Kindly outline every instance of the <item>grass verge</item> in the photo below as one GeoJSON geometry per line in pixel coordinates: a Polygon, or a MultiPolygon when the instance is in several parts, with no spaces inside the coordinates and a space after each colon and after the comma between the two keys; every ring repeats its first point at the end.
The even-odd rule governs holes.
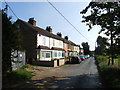
{"type": "MultiPolygon", "coordinates": [[[[97,60],[100,72],[100,74],[103,80],[106,85],[107,88],[120,88],[120,67],[116,66],[115,65],[117,64],[113,65],[109,65],[108,67],[107,62],[107,57],[105,56],[97,56],[96,59],[97,60]]],[[[120,61],[118,59],[116,61],[120,61]]],[[[115,62],[117,63],[119,62],[115,62]]]]}
{"type": "Polygon", "coordinates": [[[20,82],[23,81],[24,81],[31,78],[33,76],[33,72],[31,72],[24,69],[26,68],[30,68],[31,66],[32,65],[27,65],[29,64],[25,65],[19,69],[8,73],[3,77],[3,87],[9,86],[20,82]]]}

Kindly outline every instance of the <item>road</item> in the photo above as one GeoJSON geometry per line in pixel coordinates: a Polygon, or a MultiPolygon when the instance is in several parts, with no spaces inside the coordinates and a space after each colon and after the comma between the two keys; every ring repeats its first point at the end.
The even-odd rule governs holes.
{"type": "Polygon", "coordinates": [[[24,83],[14,86],[14,87],[21,88],[42,88],[46,89],[51,88],[71,89],[78,88],[101,88],[103,87],[101,81],[100,81],[98,72],[97,67],[95,63],[94,57],[90,57],[90,58],[83,61],[79,64],[68,64],[60,67],[54,68],[50,68],[46,70],[40,71],[39,68],[36,72],[36,74],[31,80],[27,81],[24,83]]]}

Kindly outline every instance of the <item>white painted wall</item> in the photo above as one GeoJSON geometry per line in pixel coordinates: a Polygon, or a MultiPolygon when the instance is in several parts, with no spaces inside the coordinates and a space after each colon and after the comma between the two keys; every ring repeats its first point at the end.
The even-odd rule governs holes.
{"type": "Polygon", "coordinates": [[[63,45],[63,41],[52,38],[50,38],[50,48],[55,47],[60,48],[64,48],[63,45]]]}
{"type": "Polygon", "coordinates": [[[55,44],[54,47],[63,48],[64,48],[63,45],[63,41],[55,39],[53,40],[55,40],[55,44]]]}
{"type": "Polygon", "coordinates": [[[80,50],[78,46],[74,46],[74,51],[77,51],[79,53],[80,50]]]}
{"type": "Polygon", "coordinates": [[[40,45],[49,47],[49,40],[50,42],[49,37],[43,35],[37,34],[37,46],[39,46],[40,45]]]}
{"type": "Polygon", "coordinates": [[[54,47],[53,46],[53,40],[55,39],[51,38],[50,39],[50,48],[54,47]]]}

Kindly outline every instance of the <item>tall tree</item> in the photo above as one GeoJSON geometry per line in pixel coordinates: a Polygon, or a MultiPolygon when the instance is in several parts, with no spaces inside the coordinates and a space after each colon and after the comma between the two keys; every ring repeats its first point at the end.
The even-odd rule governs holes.
{"type": "Polygon", "coordinates": [[[84,52],[85,55],[91,54],[90,53],[88,42],[83,42],[82,44],[84,52]]]}
{"type": "Polygon", "coordinates": [[[21,48],[20,43],[21,39],[21,35],[20,32],[17,27],[16,24],[11,22],[11,17],[8,17],[5,11],[5,9],[1,11],[2,13],[2,69],[3,73],[8,72],[6,71],[11,71],[11,52],[15,50],[20,50],[21,48]]]}
{"type": "Polygon", "coordinates": [[[105,52],[108,46],[109,49],[109,46],[108,39],[104,37],[100,36],[98,36],[97,41],[97,49],[96,47],[95,51],[97,55],[103,55],[107,53],[105,52]]]}
{"type": "Polygon", "coordinates": [[[119,34],[120,36],[120,30],[119,32],[120,26],[120,6],[118,2],[90,2],[88,6],[82,11],[79,13],[84,14],[85,14],[89,11],[87,10],[90,9],[91,13],[90,15],[86,16],[83,15],[84,20],[81,22],[88,23],[86,24],[90,27],[89,28],[88,30],[92,29],[92,26],[97,25],[98,25],[102,28],[101,29],[99,33],[101,33],[103,30],[107,36],[110,36],[111,43],[110,52],[111,52],[112,64],[114,64],[114,53],[116,53],[112,51],[114,51],[114,48],[113,48],[115,44],[114,40],[116,40],[116,38],[119,39],[119,38],[117,38],[119,34]]]}

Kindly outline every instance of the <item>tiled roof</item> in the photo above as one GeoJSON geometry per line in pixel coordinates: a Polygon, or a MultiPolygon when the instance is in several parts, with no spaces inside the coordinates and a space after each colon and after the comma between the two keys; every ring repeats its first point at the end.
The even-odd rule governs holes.
{"type": "Polygon", "coordinates": [[[69,44],[69,41],[65,39],[64,40],[63,42],[69,44]]]}
{"type": "Polygon", "coordinates": [[[69,44],[77,46],[76,45],[76,44],[69,40],[69,44]]]}
{"type": "Polygon", "coordinates": [[[62,38],[59,36],[49,32],[39,27],[31,25],[31,24],[20,19],[16,20],[19,22],[19,21],[28,26],[29,27],[30,27],[35,30],[39,32],[37,33],[39,33],[46,36],[60,40],[61,40],[66,43],[74,45],[77,45],[71,41],[65,40],[67,39],[62,38]]]}
{"type": "Polygon", "coordinates": [[[34,26],[22,20],[18,19],[18,21],[19,21],[30,27],[35,30],[39,32],[38,33],[45,35],[49,37],[56,38],[54,39],[62,40],[63,42],[64,39],[58,36],[47,31],[43,29],[36,26],[34,26]]]}

